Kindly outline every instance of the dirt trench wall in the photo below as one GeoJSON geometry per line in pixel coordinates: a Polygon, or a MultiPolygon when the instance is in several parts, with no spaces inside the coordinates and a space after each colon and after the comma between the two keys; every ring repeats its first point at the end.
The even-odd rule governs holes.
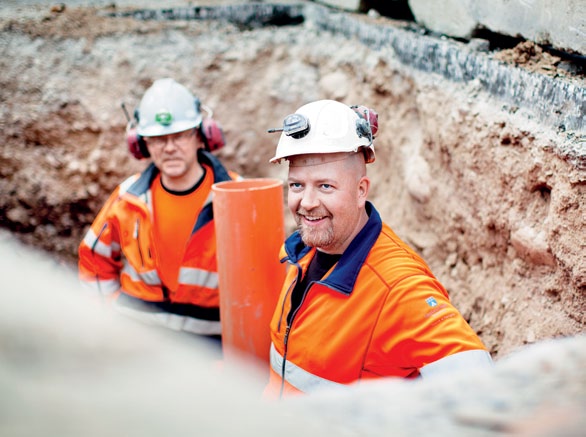
{"type": "MultiPolygon", "coordinates": [[[[475,82],[462,83],[406,65],[389,47],[370,48],[364,41],[322,29],[308,16],[303,25],[251,28],[220,21],[140,21],[129,18],[108,18],[91,9],[46,13],[44,17],[2,21],[0,53],[2,113],[0,119],[0,223],[28,243],[49,251],[69,263],[74,263],[77,245],[110,191],[129,174],[146,165],[129,157],[124,140],[125,119],[119,103],[134,107],[153,80],[170,75],[194,91],[224,127],[227,144],[218,154],[229,167],[248,177],[285,177],[287,167],[268,165],[278,138],[265,130],[282,125],[282,118],[307,101],[328,98],[371,106],[379,112],[380,133],[376,139],[377,161],[368,169],[373,184],[370,198],[397,233],[421,252],[470,323],[478,331],[496,358],[523,344],[584,331],[586,298],[585,224],[586,174],[575,138],[583,133],[566,132],[491,93],[475,82]]],[[[293,229],[287,211],[288,229],[293,229]]]]}

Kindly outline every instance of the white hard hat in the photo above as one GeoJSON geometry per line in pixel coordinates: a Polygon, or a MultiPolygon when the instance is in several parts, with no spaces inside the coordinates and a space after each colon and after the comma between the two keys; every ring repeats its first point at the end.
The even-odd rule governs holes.
{"type": "Polygon", "coordinates": [[[145,137],[166,135],[175,133],[199,126],[202,120],[199,101],[187,88],[170,78],[163,78],[155,81],[151,87],[146,91],[140,103],[137,115],[138,121],[137,134],[145,137]]]}
{"type": "Polygon", "coordinates": [[[365,153],[365,159],[367,163],[373,162],[375,157],[372,132],[368,119],[359,116],[355,110],[345,104],[332,100],[320,100],[302,106],[293,114],[286,117],[282,129],[272,129],[268,132],[282,130],[275,156],[269,162],[278,163],[283,159],[294,155],[324,153],[355,152],[362,148],[365,153]]]}

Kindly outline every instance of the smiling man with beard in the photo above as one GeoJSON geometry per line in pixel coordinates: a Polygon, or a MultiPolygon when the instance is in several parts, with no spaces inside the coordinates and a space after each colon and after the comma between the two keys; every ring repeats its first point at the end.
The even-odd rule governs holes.
{"type": "Polygon", "coordinates": [[[348,106],[332,100],[320,100],[303,106],[285,118],[282,128],[269,130],[282,132],[272,163],[288,162],[288,205],[299,229],[286,240],[281,252],[281,261],[290,264],[270,326],[271,338],[271,377],[264,394],[270,399],[298,393],[311,393],[324,388],[340,387],[362,381],[386,377],[418,378],[466,368],[491,368],[492,360],[483,343],[450,301],[447,292],[420,256],[394,233],[367,198],[371,182],[365,168],[376,160],[373,141],[378,129],[378,115],[364,106],[348,106]]]}

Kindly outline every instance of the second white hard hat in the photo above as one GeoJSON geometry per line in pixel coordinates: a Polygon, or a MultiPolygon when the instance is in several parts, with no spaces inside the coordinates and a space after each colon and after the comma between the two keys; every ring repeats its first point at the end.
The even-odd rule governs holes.
{"type": "Polygon", "coordinates": [[[361,117],[350,107],[342,103],[332,100],[319,100],[302,106],[294,113],[285,118],[280,138],[277,147],[275,155],[269,162],[275,163],[294,155],[322,153],[355,152],[360,149],[364,150],[366,163],[374,162],[375,157],[372,132],[368,119],[361,117]]]}
{"type": "Polygon", "coordinates": [[[202,120],[202,115],[199,106],[199,101],[187,88],[170,78],[163,78],[155,81],[151,87],[145,92],[138,109],[138,122],[137,131],[138,135],[146,137],[166,135],[175,133],[199,126],[202,120]]]}

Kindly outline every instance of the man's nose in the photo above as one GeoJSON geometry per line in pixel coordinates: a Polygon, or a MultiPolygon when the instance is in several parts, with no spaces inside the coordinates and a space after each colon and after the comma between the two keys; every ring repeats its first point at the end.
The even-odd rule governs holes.
{"type": "Polygon", "coordinates": [[[306,188],[303,192],[300,204],[301,207],[307,210],[317,207],[319,204],[319,200],[315,190],[310,188],[306,188]]]}

